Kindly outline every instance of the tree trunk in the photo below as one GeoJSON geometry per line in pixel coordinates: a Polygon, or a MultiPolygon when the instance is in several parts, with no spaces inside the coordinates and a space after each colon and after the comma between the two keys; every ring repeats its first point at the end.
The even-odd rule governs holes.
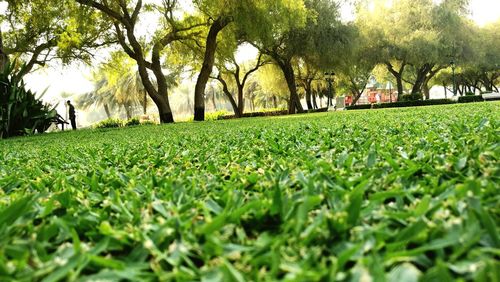
{"type": "Polygon", "coordinates": [[[227,97],[228,98],[230,102],[236,117],[239,118],[242,116],[242,113],[240,112],[237,104],[233,97],[233,95],[228,91],[226,92],[224,92],[227,97]]]}
{"type": "Polygon", "coordinates": [[[429,64],[425,64],[417,70],[417,76],[411,92],[412,97],[414,95],[423,94],[424,91],[423,88],[427,78],[427,76],[432,69],[432,66],[428,65],[429,64]]]}
{"type": "Polygon", "coordinates": [[[3,39],[2,32],[0,28],[0,72],[1,74],[9,63],[9,55],[4,52],[3,39]]]}
{"type": "Polygon", "coordinates": [[[393,68],[392,64],[388,63],[386,63],[387,68],[390,73],[395,77],[397,83],[398,97],[398,101],[402,94],[404,94],[403,91],[404,91],[403,84],[403,80],[402,78],[406,64],[407,63],[403,62],[401,67],[398,72],[393,68]]]}
{"type": "Polygon", "coordinates": [[[226,96],[231,104],[232,107],[236,117],[239,118],[241,117],[243,112],[241,111],[239,106],[236,102],[232,94],[229,90],[228,86],[226,82],[220,74],[219,75],[217,78],[218,81],[222,84],[223,88],[223,92],[226,96]]]}
{"type": "Polygon", "coordinates": [[[278,107],[277,97],[276,96],[272,96],[273,104],[274,108],[277,109],[278,107]]]}
{"type": "Polygon", "coordinates": [[[106,113],[108,119],[112,118],[111,117],[110,109],[109,108],[108,104],[104,104],[103,107],[104,105],[104,109],[106,113]]]}
{"type": "Polygon", "coordinates": [[[351,105],[356,105],[356,104],[360,98],[362,96],[363,92],[360,92],[356,90],[355,92],[355,96],[354,97],[351,105]]]}
{"type": "Polygon", "coordinates": [[[169,104],[167,99],[160,99],[159,101],[155,102],[158,108],[160,120],[161,123],[173,123],[174,121],[172,112],[169,104]]]}
{"type": "MultiPolygon", "coordinates": [[[[358,85],[352,77],[350,77],[351,89],[351,91],[354,95],[353,101],[351,105],[355,105],[358,101],[362,95],[366,88],[368,82],[365,82],[365,83],[360,92],[359,87],[358,85]]],[[[366,80],[368,81],[368,79],[366,80]]]]}
{"type": "Polygon", "coordinates": [[[212,102],[214,110],[215,111],[217,111],[216,98],[215,90],[213,90],[212,93],[212,102]]]}
{"type": "Polygon", "coordinates": [[[128,103],[124,105],[125,113],[126,113],[126,117],[127,119],[131,119],[132,117],[132,110],[130,104],[128,104],[128,103]]]}
{"type": "MultiPolygon", "coordinates": [[[[139,65],[138,70],[139,68],[139,73],[142,81],[146,89],[146,91],[151,98],[155,104],[157,106],[160,120],[160,123],[173,123],[174,121],[172,112],[170,106],[168,96],[168,90],[164,84],[160,82],[156,91],[153,86],[149,79],[148,75],[147,70],[144,66],[139,65]]],[[[158,77],[161,73],[155,74],[159,82],[158,77]]]]}
{"type": "Polygon", "coordinates": [[[443,85],[445,97],[446,100],[447,98],[447,91],[448,93],[446,85],[443,85]]]}
{"type": "Polygon", "coordinates": [[[312,94],[312,99],[313,107],[314,109],[318,109],[317,101],[317,97],[316,92],[313,91],[312,94]]]}
{"type": "Polygon", "coordinates": [[[308,110],[312,110],[313,109],[312,98],[312,91],[311,86],[312,82],[309,78],[305,83],[306,102],[307,104],[308,110]]]}
{"type": "Polygon", "coordinates": [[[213,22],[210,28],[208,35],[206,39],[206,43],[204,59],[202,67],[200,72],[198,78],[195,88],[194,109],[194,121],[203,121],[205,118],[205,105],[204,96],[207,83],[213,68],[214,63],[215,59],[215,54],[217,47],[217,37],[220,31],[227,26],[230,22],[229,18],[224,17],[220,17],[213,22]]]}
{"type": "Polygon", "coordinates": [[[300,99],[298,95],[296,86],[295,75],[290,60],[287,60],[279,64],[284,74],[290,93],[290,97],[289,108],[288,110],[289,114],[302,113],[304,112],[303,108],[300,102],[300,99]]]}
{"type": "Polygon", "coordinates": [[[422,90],[426,100],[429,100],[430,98],[430,90],[427,82],[424,82],[422,85],[422,90]]]}
{"type": "Polygon", "coordinates": [[[245,104],[244,95],[244,85],[242,85],[238,83],[237,89],[238,93],[238,110],[240,114],[240,116],[242,116],[244,111],[245,104]]]}
{"type": "Polygon", "coordinates": [[[146,115],[147,113],[147,93],[148,92],[144,91],[143,104],[143,114],[146,115]]]}

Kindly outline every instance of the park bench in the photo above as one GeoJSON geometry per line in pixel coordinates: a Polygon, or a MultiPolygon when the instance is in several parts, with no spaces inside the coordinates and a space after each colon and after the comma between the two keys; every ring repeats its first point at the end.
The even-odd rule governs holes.
{"type": "Polygon", "coordinates": [[[53,124],[54,122],[57,128],[59,124],[61,126],[63,132],[64,130],[65,125],[69,125],[69,123],[63,118],[58,113],[51,121],[53,124]]]}

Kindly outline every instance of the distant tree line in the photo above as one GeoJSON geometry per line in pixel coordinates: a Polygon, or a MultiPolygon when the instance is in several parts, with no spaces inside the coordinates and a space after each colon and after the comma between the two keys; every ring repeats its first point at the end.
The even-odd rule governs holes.
{"type": "Polygon", "coordinates": [[[102,106],[110,117],[112,109],[123,109],[129,117],[133,107],[142,107],[145,113],[148,103],[156,105],[161,123],[175,122],[169,94],[185,77],[193,77],[196,82],[192,90],[192,107],[195,120],[204,120],[207,103],[217,109],[217,100],[227,100],[237,117],[242,116],[247,107],[286,107],[289,113],[304,112],[301,99],[305,98],[307,110],[324,106],[324,99],[336,92],[347,93],[356,102],[361,96],[370,77],[393,84],[399,96],[404,94],[429,99],[431,86],[442,86],[446,91],[464,95],[469,92],[497,91],[500,80],[500,21],[480,28],[469,19],[466,0],[420,1],[404,0],[394,1],[389,5],[383,0],[355,1],[356,10],[355,21],[342,22],[339,11],[342,1],[326,0],[241,0],[144,1],[138,0],[30,0],[24,1],[6,0],[7,10],[0,18],[0,69],[14,59],[24,64],[22,76],[56,60],[66,63],[77,61],[92,63],[96,53],[112,50],[109,61],[97,66],[94,72],[95,91],[86,94],[79,101],[80,107],[102,106]],[[252,46],[259,51],[254,62],[239,62],[236,53],[243,46],[252,46]],[[331,88],[326,79],[325,74],[334,75],[331,88]]]}

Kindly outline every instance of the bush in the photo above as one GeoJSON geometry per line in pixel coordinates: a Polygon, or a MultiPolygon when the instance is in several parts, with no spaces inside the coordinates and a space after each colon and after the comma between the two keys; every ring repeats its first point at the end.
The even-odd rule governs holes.
{"type": "Polygon", "coordinates": [[[409,101],[405,101],[390,103],[375,104],[374,103],[373,108],[391,108],[406,107],[410,107],[427,106],[438,105],[455,104],[456,102],[452,100],[448,99],[432,99],[430,100],[425,100],[409,101]]]}
{"type": "Polygon", "coordinates": [[[306,112],[311,113],[316,113],[327,112],[328,110],[328,108],[326,107],[324,108],[314,109],[310,109],[306,112]]]}
{"type": "Polygon", "coordinates": [[[466,92],[465,96],[475,96],[475,93],[473,92],[466,92]]]}
{"type": "Polygon", "coordinates": [[[123,121],[119,119],[110,118],[105,120],[104,120],[96,124],[94,127],[98,129],[111,128],[117,128],[123,126],[123,121]]]}
{"type": "Polygon", "coordinates": [[[357,110],[375,108],[375,109],[386,108],[414,107],[423,106],[439,105],[454,104],[458,102],[448,99],[433,99],[431,100],[406,101],[400,101],[391,103],[371,104],[360,105],[350,106],[346,108],[349,110],[357,110]]]}
{"type": "Polygon", "coordinates": [[[224,110],[220,110],[212,113],[206,113],[205,118],[206,121],[210,121],[221,120],[225,118],[223,117],[229,114],[228,112],[224,110]]]}
{"type": "MultiPolygon", "coordinates": [[[[267,109],[257,112],[244,113],[241,118],[256,117],[264,117],[277,116],[288,115],[288,110],[280,109],[267,109]]],[[[237,117],[234,115],[225,115],[227,116],[222,116],[221,119],[233,119],[237,117]]]]}
{"type": "Polygon", "coordinates": [[[25,84],[22,79],[21,72],[15,72],[14,63],[7,65],[4,73],[0,73],[0,138],[6,138],[14,136],[19,136],[29,134],[33,134],[35,130],[41,133],[46,131],[57,114],[53,107],[44,103],[32,92],[26,89],[25,84]]]}
{"type": "Polygon", "coordinates": [[[415,101],[419,101],[423,100],[423,95],[420,93],[416,93],[414,94],[405,94],[401,95],[400,99],[398,100],[401,102],[415,101]]]}
{"type": "Polygon", "coordinates": [[[126,122],[125,120],[124,126],[136,126],[141,124],[139,117],[134,117],[130,119],[129,118],[126,122]]]}
{"type": "Polygon", "coordinates": [[[484,102],[484,100],[482,96],[480,95],[475,95],[473,96],[462,96],[458,98],[458,102],[461,103],[465,103],[480,102],[484,102]]]}
{"type": "Polygon", "coordinates": [[[346,107],[347,110],[356,110],[371,109],[372,107],[372,105],[370,104],[362,104],[360,105],[354,105],[346,107]]]}
{"type": "Polygon", "coordinates": [[[154,121],[150,120],[146,120],[146,121],[141,122],[141,125],[156,125],[158,124],[154,121]]]}

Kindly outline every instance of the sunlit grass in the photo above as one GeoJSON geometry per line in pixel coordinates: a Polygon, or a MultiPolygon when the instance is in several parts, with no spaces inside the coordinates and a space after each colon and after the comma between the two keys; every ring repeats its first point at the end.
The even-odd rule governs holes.
{"type": "Polygon", "coordinates": [[[489,281],[498,274],[497,255],[500,247],[498,236],[500,167],[499,102],[401,109],[355,111],[190,123],[57,133],[0,141],[0,280],[41,280],[54,281],[61,278],[87,280],[161,280],[276,281],[342,281],[361,276],[398,281],[402,275],[427,279],[435,276],[468,280],[489,281]]]}

